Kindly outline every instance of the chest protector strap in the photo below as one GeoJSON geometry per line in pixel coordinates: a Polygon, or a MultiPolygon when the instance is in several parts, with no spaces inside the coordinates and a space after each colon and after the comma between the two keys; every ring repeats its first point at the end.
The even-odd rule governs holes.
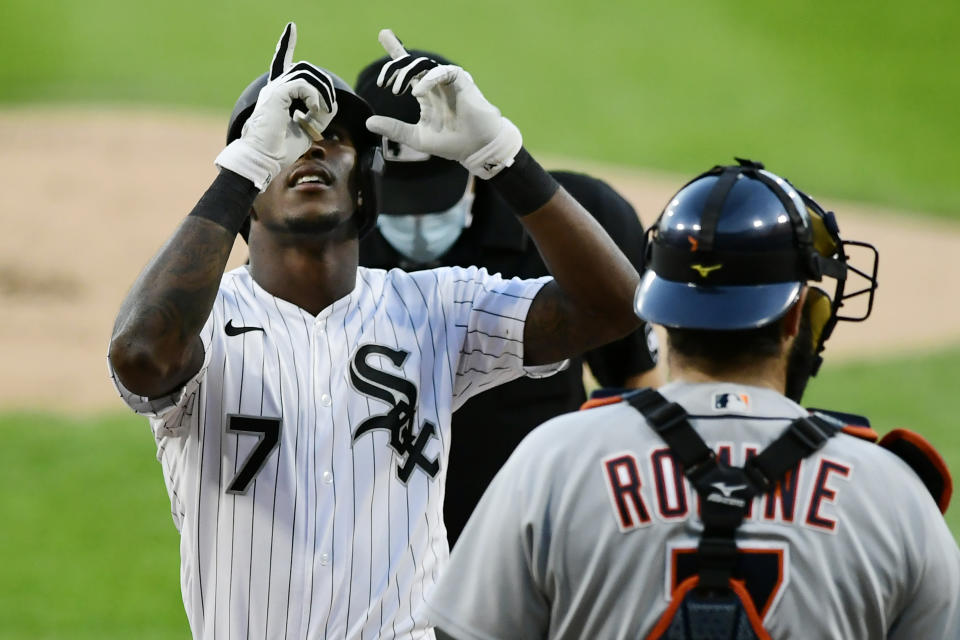
{"type": "Polygon", "coordinates": [[[839,420],[817,413],[795,419],[778,438],[741,468],[730,466],[719,459],[688,422],[686,411],[676,403],[671,403],[654,389],[644,389],[624,398],[643,415],[649,425],[665,441],[699,496],[703,529],[696,553],[697,576],[683,582],[672,594],[673,601],[647,640],[683,640],[693,638],[700,640],[768,639],[754,605],[735,572],[738,556],[736,534],[754,498],[771,491],[780,480],[803,459],[820,448],[845,425],[839,420]]]}

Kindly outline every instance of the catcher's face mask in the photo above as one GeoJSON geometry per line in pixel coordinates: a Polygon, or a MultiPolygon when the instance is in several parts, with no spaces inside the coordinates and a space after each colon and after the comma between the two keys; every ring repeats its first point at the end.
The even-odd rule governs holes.
{"type": "Polygon", "coordinates": [[[877,288],[878,252],[874,246],[864,242],[841,240],[833,211],[826,211],[810,197],[800,192],[810,219],[814,254],[811,261],[814,268],[814,280],[823,282],[824,277],[832,278],[835,282],[833,296],[819,287],[810,286],[803,313],[809,321],[812,336],[812,346],[815,363],[810,375],[815,375],[822,361],[820,355],[837,322],[841,320],[858,322],[866,319],[871,314],[875,292],[877,288]],[[853,247],[865,252],[870,265],[864,270],[850,263],[850,252],[853,247]],[[852,309],[847,315],[839,312],[849,300],[863,296],[862,308],[852,309]],[[863,286],[852,291],[847,290],[851,272],[864,281],[863,286]]]}

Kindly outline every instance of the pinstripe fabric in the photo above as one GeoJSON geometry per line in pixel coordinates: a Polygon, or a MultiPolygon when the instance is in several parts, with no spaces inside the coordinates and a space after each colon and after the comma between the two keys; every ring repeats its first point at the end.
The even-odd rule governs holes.
{"type": "Polygon", "coordinates": [[[431,638],[419,608],[448,557],[442,507],[452,411],[477,392],[523,375],[549,375],[561,365],[523,369],[523,326],[530,302],[546,280],[505,280],[476,268],[447,268],[413,273],[359,269],[355,289],[316,316],[265,292],[242,267],[225,275],[213,310],[201,334],[206,358],[198,375],[170,397],[149,400],[129,393],[115,380],[123,398],[137,412],[150,417],[176,526],[181,534],[181,583],[186,611],[195,638],[431,638]],[[226,492],[253,453],[267,448],[270,419],[280,419],[279,436],[250,482],[238,492],[226,492]],[[373,417],[386,415],[405,401],[411,401],[413,418],[402,428],[372,428],[358,434],[358,427],[373,417]],[[262,434],[227,428],[250,421],[266,425],[262,434]],[[225,324],[255,329],[227,336],[225,324]]]}

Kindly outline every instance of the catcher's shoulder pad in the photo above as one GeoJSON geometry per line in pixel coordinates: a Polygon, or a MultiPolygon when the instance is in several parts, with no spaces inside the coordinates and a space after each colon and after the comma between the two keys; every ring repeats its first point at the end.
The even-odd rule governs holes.
{"type": "Polygon", "coordinates": [[[808,409],[811,413],[815,411],[826,414],[842,421],[846,426],[841,430],[845,433],[875,443],[896,455],[911,467],[930,492],[942,513],[945,513],[952,495],[952,477],[944,460],[929,441],[919,434],[905,429],[897,429],[880,438],[870,425],[869,419],[863,416],[838,411],[819,409],[808,409]]]}
{"type": "Polygon", "coordinates": [[[584,410],[618,403],[623,401],[626,394],[635,390],[631,389],[608,387],[597,389],[591,392],[590,397],[581,405],[580,410],[584,410]]]}
{"type": "Polygon", "coordinates": [[[879,434],[873,430],[867,417],[850,413],[818,408],[807,408],[810,413],[819,413],[827,415],[840,421],[845,425],[842,430],[843,433],[872,442],[876,442],[879,438],[879,434]]]}
{"type": "Polygon", "coordinates": [[[946,513],[952,494],[952,477],[944,459],[928,440],[918,433],[904,429],[895,429],[884,436],[878,444],[904,460],[916,473],[932,495],[942,513],[946,513]]]}

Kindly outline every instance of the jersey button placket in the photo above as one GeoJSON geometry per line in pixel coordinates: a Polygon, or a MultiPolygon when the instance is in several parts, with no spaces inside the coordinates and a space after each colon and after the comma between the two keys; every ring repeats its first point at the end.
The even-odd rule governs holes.
{"type": "Polygon", "coordinates": [[[316,319],[316,327],[315,333],[318,350],[316,366],[318,371],[316,391],[320,391],[319,404],[323,407],[329,409],[332,405],[332,397],[326,390],[322,390],[322,385],[325,381],[329,382],[329,371],[323,371],[322,360],[325,358],[328,351],[328,336],[325,327],[326,321],[326,317],[316,319]]]}
{"type": "MultiPolygon", "coordinates": [[[[325,385],[329,384],[331,372],[328,368],[324,366],[324,361],[329,359],[328,355],[330,351],[329,337],[325,327],[328,318],[325,314],[323,318],[317,318],[315,335],[318,346],[318,357],[316,365],[318,374],[316,386],[314,392],[319,394],[319,404],[322,410],[317,417],[320,424],[326,423],[329,428],[332,417],[330,410],[332,406],[332,398],[325,385]]],[[[334,475],[331,469],[324,469],[320,474],[321,482],[329,489],[333,483],[334,475]]],[[[317,556],[317,561],[320,566],[325,568],[330,566],[330,553],[325,551],[317,556]]]]}

